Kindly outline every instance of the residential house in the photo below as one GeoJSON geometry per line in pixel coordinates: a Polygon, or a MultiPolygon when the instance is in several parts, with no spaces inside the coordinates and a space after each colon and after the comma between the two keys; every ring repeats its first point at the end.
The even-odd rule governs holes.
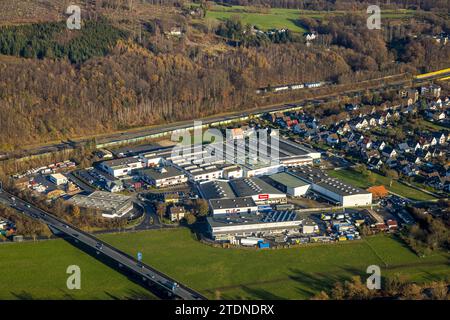
{"type": "Polygon", "coordinates": [[[413,149],[411,148],[407,142],[403,142],[398,145],[398,149],[400,152],[407,153],[412,152],[413,149]]]}
{"type": "Polygon", "coordinates": [[[388,158],[395,158],[397,155],[397,153],[395,149],[389,146],[386,146],[382,151],[382,155],[388,158]]]}
{"type": "Polygon", "coordinates": [[[445,134],[441,132],[436,132],[432,134],[433,138],[436,139],[436,144],[444,144],[446,142],[446,138],[447,138],[445,134]]]}
{"type": "Polygon", "coordinates": [[[333,145],[339,143],[339,138],[337,134],[336,133],[332,133],[331,135],[330,133],[326,139],[326,141],[329,145],[333,145]]]}
{"type": "Polygon", "coordinates": [[[418,175],[420,171],[419,169],[416,165],[412,164],[408,164],[402,168],[402,173],[408,176],[411,176],[418,175]]]}
{"type": "Polygon", "coordinates": [[[368,164],[369,168],[373,169],[377,169],[378,170],[382,167],[383,163],[383,161],[382,160],[378,158],[372,157],[368,162],[368,164]]]}
{"type": "Polygon", "coordinates": [[[172,222],[179,221],[185,217],[186,212],[184,208],[180,206],[172,206],[169,211],[170,219],[172,222]]]}

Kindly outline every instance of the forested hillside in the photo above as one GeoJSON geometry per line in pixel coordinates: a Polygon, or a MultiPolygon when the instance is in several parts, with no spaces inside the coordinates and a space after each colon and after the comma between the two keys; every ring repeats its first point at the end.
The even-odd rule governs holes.
{"type": "Polygon", "coordinates": [[[450,32],[447,16],[428,12],[421,12],[408,19],[386,21],[386,30],[367,30],[365,13],[339,14],[326,14],[316,19],[299,15],[296,22],[306,29],[318,32],[318,40],[307,47],[303,34],[295,33],[274,37],[252,34],[252,26],[244,24],[237,15],[228,21],[206,19],[203,10],[208,10],[209,4],[175,2],[158,6],[158,1],[99,1],[95,7],[83,7],[83,26],[81,30],[66,30],[64,16],[53,0],[37,2],[37,11],[48,9],[48,21],[37,21],[33,14],[22,14],[21,19],[8,13],[8,19],[0,28],[0,151],[10,151],[34,143],[100,133],[133,127],[180,120],[251,107],[261,102],[254,89],[263,86],[299,82],[322,81],[345,83],[405,72],[418,72],[447,67],[450,62],[450,47],[439,44],[430,37],[442,31],[450,32]],[[179,34],[170,34],[177,29],[179,34]]]}

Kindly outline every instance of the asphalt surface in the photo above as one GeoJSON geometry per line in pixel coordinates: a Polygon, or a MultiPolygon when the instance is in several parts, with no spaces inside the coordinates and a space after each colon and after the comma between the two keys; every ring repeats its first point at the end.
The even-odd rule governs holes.
{"type": "Polygon", "coordinates": [[[15,209],[32,218],[47,224],[53,230],[61,233],[71,238],[77,242],[80,242],[96,251],[97,255],[105,255],[117,263],[121,268],[125,268],[137,275],[144,281],[157,286],[174,298],[185,300],[206,300],[205,297],[193,290],[181,284],[175,280],[151,267],[137,260],[125,253],[100,240],[95,237],[72,226],[50,214],[0,189],[0,202],[15,209]],[[174,283],[178,284],[174,289],[174,283]]]}

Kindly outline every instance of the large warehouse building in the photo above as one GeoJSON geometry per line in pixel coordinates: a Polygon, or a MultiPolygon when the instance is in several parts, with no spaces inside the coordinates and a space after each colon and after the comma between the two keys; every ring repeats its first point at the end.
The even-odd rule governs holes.
{"type": "Polygon", "coordinates": [[[306,182],[303,180],[287,172],[282,172],[268,176],[268,182],[272,185],[291,196],[297,197],[305,195],[311,187],[311,184],[306,182]]]}
{"type": "Polygon", "coordinates": [[[235,194],[239,197],[250,197],[259,205],[277,203],[286,203],[287,199],[286,194],[277,189],[270,185],[266,182],[261,179],[256,177],[250,178],[245,178],[230,180],[230,185],[235,194]]]}
{"type": "Polygon", "coordinates": [[[242,178],[228,181],[224,180],[218,180],[201,183],[199,185],[199,189],[201,196],[209,201],[210,208],[213,214],[237,213],[244,212],[253,212],[257,211],[257,206],[272,203],[286,203],[286,194],[273,187],[259,178],[242,178]]]}
{"type": "Polygon", "coordinates": [[[319,169],[310,167],[303,167],[299,168],[292,168],[288,170],[289,173],[310,184],[311,184],[311,190],[319,194],[323,197],[344,207],[367,206],[372,204],[372,193],[367,191],[345,183],[337,179],[331,177],[325,172],[319,169]]]}
{"type": "Polygon", "coordinates": [[[219,199],[213,199],[209,200],[209,204],[212,212],[214,216],[222,214],[235,214],[252,213],[256,213],[258,208],[254,201],[251,197],[238,197],[234,198],[226,199],[227,198],[219,199]]]}
{"type": "Polygon", "coordinates": [[[275,234],[290,231],[298,232],[302,221],[295,212],[289,211],[272,211],[267,213],[259,214],[222,215],[218,215],[207,218],[209,229],[209,233],[212,239],[219,241],[232,241],[235,237],[248,236],[261,236],[269,234],[275,234]]]}
{"type": "Polygon", "coordinates": [[[108,218],[115,218],[122,217],[133,209],[133,203],[131,197],[127,196],[109,193],[109,192],[96,191],[87,196],[81,195],[76,195],[67,201],[73,205],[77,206],[81,208],[86,208],[98,210],[102,212],[102,216],[108,218]]]}

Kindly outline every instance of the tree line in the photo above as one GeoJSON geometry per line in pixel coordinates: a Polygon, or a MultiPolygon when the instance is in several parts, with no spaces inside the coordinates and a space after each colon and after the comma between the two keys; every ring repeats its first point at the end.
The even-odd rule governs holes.
{"type": "Polygon", "coordinates": [[[73,63],[78,64],[86,61],[93,57],[102,56],[107,55],[118,39],[122,39],[126,37],[127,33],[114,27],[103,19],[96,20],[87,20],[80,30],[68,30],[63,22],[57,22],[39,23],[27,25],[7,26],[0,27],[0,54],[16,56],[25,58],[52,59],[61,59],[65,58],[73,63]]]}
{"type": "Polygon", "coordinates": [[[367,284],[363,282],[360,276],[354,276],[349,280],[341,282],[336,282],[333,287],[329,292],[321,291],[312,298],[314,300],[365,300],[384,299],[407,300],[450,300],[449,284],[444,281],[435,281],[428,283],[414,283],[399,275],[394,275],[383,279],[381,290],[372,290],[368,289],[367,284]]]}
{"type": "MultiPolygon", "coordinates": [[[[308,28],[319,31],[321,41],[308,47],[302,42],[275,43],[268,41],[248,46],[223,48],[223,40],[215,39],[215,30],[194,28],[185,17],[178,19],[186,33],[182,38],[167,37],[164,32],[176,21],[159,19],[145,21],[141,36],[128,33],[128,38],[108,21],[102,19],[94,20],[87,36],[76,36],[74,44],[58,24],[48,24],[17,27],[17,33],[3,30],[6,54],[21,57],[22,48],[30,43],[37,58],[0,59],[0,125],[2,132],[0,139],[0,151],[15,150],[26,144],[113,131],[159,123],[166,123],[248,108],[275,101],[263,100],[255,92],[256,88],[283,84],[325,81],[349,84],[370,78],[377,78],[395,73],[424,71],[444,67],[450,58],[450,46],[442,46],[429,39],[404,38],[409,49],[402,52],[379,32],[367,30],[363,16],[329,16],[319,21],[312,19],[302,21],[308,28]],[[75,50],[66,52],[66,57],[50,59],[44,53],[56,43],[75,50]],[[203,43],[193,42],[195,33],[196,40],[201,35],[203,43]],[[15,45],[14,36],[19,40],[15,45]]],[[[445,21],[431,15],[420,24],[412,20],[404,24],[413,31],[431,31],[446,28],[445,21]]],[[[241,23],[236,21],[238,29],[242,32],[241,23]]]]}

